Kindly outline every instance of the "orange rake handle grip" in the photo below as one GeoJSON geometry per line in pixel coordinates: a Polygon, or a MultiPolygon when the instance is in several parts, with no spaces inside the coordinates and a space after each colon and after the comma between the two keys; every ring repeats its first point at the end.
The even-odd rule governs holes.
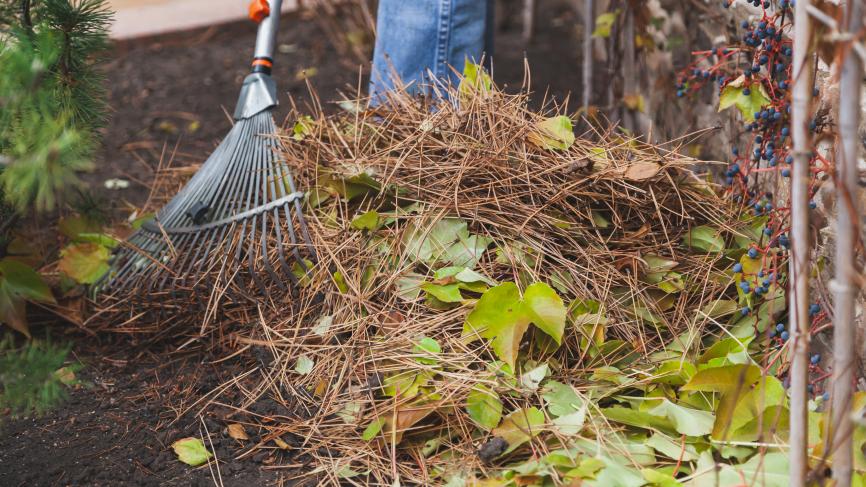
{"type": "Polygon", "coordinates": [[[270,15],[270,6],[268,0],[252,0],[248,8],[248,12],[249,18],[257,23],[259,23],[263,20],[270,15]]]}

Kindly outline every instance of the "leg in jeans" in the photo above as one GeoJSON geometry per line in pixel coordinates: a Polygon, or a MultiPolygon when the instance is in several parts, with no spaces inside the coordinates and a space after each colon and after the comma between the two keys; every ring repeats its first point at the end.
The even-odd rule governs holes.
{"type": "Polygon", "coordinates": [[[462,73],[465,60],[480,61],[488,40],[487,25],[492,17],[492,2],[488,0],[379,0],[377,20],[377,32],[371,76],[370,93],[375,102],[378,95],[393,88],[395,76],[411,87],[410,91],[417,93],[430,81],[457,82],[457,76],[452,69],[462,73]]]}

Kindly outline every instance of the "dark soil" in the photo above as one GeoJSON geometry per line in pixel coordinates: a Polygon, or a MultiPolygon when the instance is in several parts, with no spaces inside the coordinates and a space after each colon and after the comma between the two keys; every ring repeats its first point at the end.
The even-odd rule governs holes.
{"type": "MultiPolygon", "coordinates": [[[[0,418],[0,486],[89,485],[212,485],[216,474],[207,467],[191,468],[177,461],[169,445],[178,438],[203,435],[204,427],[194,414],[179,416],[181,409],[241,369],[228,363],[205,365],[211,360],[192,355],[180,357],[168,350],[148,349],[111,338],[72,336],[76,358],[86,365],[78,376],[88,385],[71,390],[69,401],[42,418],[0,418]]],[[[256,28],[245,22],[116,44],[108,66],[109,101],[112,111],[97,162],[99,170],[86,178],[103,207],[121,218],[146,199],[156,167],[175,156],[187,163],[201,162],[230,128],[229,116],[248,65],[256,28]],[[123,190],[105,190],[103,182],[112,178],[128,179],[132,186],[123,190]]],[[[524,55],[530,60],[536,107],[546,92],[562,101],[569,93],[580,93],[580,72],[578,20],[563,0],[545,2],[539,11],[538,34],[528,47],[520,38],[519,9],[513,7],[499,10],[494,80],[515,90],[524,80],[524,55]]],[[[301,109],[310,99],[302,70],[314,71],[309,80],[323,101],[339,99],[338,92],[353,94],[359,84],[359,70],[347,68],[351,61],[339,58],[316,22],[299,14],[283,20],[274,75],[281,92],[294,98],[301,109]]],[[[292,472],[267,468],[271,465],[304,462],[274,449],[237,459],[256,440],[256,431],[248,431],[252,440],[244,445],[222,435],[229,413],[211,413],[205,421],[219,461],[219,474],[225,486],[291,485],[292,472]]],[[[280,114],[286,113],[289,98],[283,95],[280,114]]],[[[338,110],[334,104],[325,104],[326,110],[338,110]]],[[[64,332],[71,328],[54,325],[64,332]]]]}

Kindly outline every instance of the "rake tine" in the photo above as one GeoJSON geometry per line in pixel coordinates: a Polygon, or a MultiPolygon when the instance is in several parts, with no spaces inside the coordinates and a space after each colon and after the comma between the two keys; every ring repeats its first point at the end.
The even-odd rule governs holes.
{"type": "Polygon", "coordinates": [[[270,72],[281,0],[271,0],[271,11],[260,24],[252,73],[245,78],[234,114],[236,123],[198,171],[160,211],[155,219],[142,225],[128,240],[135,246],[120,247],[112,261],[112,270],[99,288],[112,291],[114,295],[133,292],[157,299],[167,293],[209,293],[217,286],[246,298],[248,289],[253,281],[263,297],[267,297],[270,278],[281,290],[288,290],[286,279],[295,288],[299,283],[287,258],[284,225],[293,256],[304,271],[310,271],[297,238],[295,224],[300,228],[303,243],[312,262],[317,262],[317,257],[301,210],[300,197],[288,168],[275,152],[280,147],[271,110],[277,104],[275,87],[270,72]]]}

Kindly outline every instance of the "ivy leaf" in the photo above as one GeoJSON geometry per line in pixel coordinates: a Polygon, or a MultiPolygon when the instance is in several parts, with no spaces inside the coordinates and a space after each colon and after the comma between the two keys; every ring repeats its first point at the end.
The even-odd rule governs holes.
{"type": "Polygon", "coordinates": [[[110,268],[108,263],[110,256],[109,248],[93,243],[76,243],[66,247],[60,251],[61,258],[58,265],[59,270],[80,284],[95,284],[110,268]]]}
{"type": "Polygon", "coordinates": [[[469,234],[466,221],[459,218],[443,218],[429,226],[422,222],[412,223],[403,235],[402,241],[407,255],[410,259],[427,263],[436,263],[445,253],[452,244],[461,238],[468,238],[469,234]]]}
{"type": "Polygon", "coordinates": [[[555,381],[548,381],[545,385],[542,396],[547,405],[547,410],[550,415],[554,416],[553,423],[559,432],[565,435],[573,435],[579,433],[584,424],[588,404],[580,398],[572,386],[555,381]]]}
{"type": "Polygon", "coordinates": [[[684,447],[682,442],[679,438],[675,441],[666,435],[659,433],[654,433],[645,443],[649,446],[661,454],[675,460],[682,458],[682,461],[695,461],[698,457],[696,447],[687,443],[684,447]]]}
{"type": "Polygon", "coordinates": [[[683,238],[685,245],[697,250],[709,253],[716,253],[724,251],[725,247],[724,240],[719,236],[719,232],[714,228],[707,226],[698,226],[689,230],[683,238]]]}
{"type": "Polygon", "coordinates": [[[350,225],[357,230],[361,230],[374,231],[378,228],[380,220],[378,211],[372,210],[357,216],[351,221],[350,225]]]}
{"type": "Polygon", "coordinates": [[[363,432],[361,436],[364,441],[369,441],[376,437],[382,429],[385,424],[385,419],[377,418],[368,425],[363,432]]]}
{"type": "Polygon", "coordinates": [[[471,419],[484,430],[489,431],[495,428],[500,422],[502,415],[503,406],[498,394],[494,391],[483,385],[476,385],[470,392],[467,397],[466,409],[471,419]]]}
{"type": "Polygon", "coordinates": [[[683,485],[671,475],[654,469],[645,468],[640,471],[648,485],[663,487],[676,487],[683,485]]]}
{"type": "Polygon", "coordinates": [[[519,409],[513,412],[504,418],[500,426],[492,430],[493,435],[504,439],[509,445],[503,454],[504,455],[513,451],[520,446],[539,434],[543,429],[542,427],[545,421],[544,413],[535,407],[531,407],[526,409],[519,409]]]}
{"type": "Polygon", "coordinates": [[[23,298],[41,302],[52,303],[56,302],[50,289],[39,274],[32,267],[17,261],[8,258],[0,259],[0,276],[5,282],[7,290],[12,293],[19,295],[23,298]]]}
{"type": "Polygon", "coordinates": [[[740,309],[736,301],[728,299],[717,299],[709,303],[701,308],[701,313],[713,319],[717,319],[732,314],[740,309]]]}
{"type": "MultiPolygon", "coordinates": [[[[789,485],[789,463],[787,454],[780,452],[771,452],[763,455],[756,455],[744,464],[736,465],[729,465],[723,464],[718,474],[712,470],[703,475],[709,476],[706,480],[714,479],[718,475],[718,485],[723,486],[746,485],[759,485],[763,487],[785,487],[789,485]]],[[[698,480],[697,476],[694,480],[698,480]]]]}
{"type": "Polygon", "coordinates": [[[462,237],[456,242],[446,249],[443,261],[457,266],[463,266],[469,268],[474,268],[478,263],[484,253],[493,241],[491,238],[478,235],[471,235],[464,238],[462,237]]]}
{"type": "Polygon", "coordinates": [[[745,76],[741,75],[740,77],[729,83],[722,89],[719,101],[719,112],[734,106],[740,111],[746,123],[756,120],[753,114],[762,111],[763,107],[769,104],[770,100],[765,89],[761,83],[753,83],[746,85],[745,76]],[[748,88],[748,94],[745,93],[748,88]]]}
{"type": "Polygon", "coordinates": [[[664,431],[671,432],[675,431],[669,420],[665,417],[654,415],[647,412],[619,406],[612,407],[601,409],[601,413],[609,420],[627,425],[645,429],[658,429],[664,431]]]}
{"type": "Polygon", "coordinates": [[[697,372],[688,383],[681,387],[681,391],[692,391],[715,392],[722,394],[715,412],[716,419],[711,436],[715,439],[724,440],[732,431],[731,426],[734,418],[736,405],[751,387],[755,383],[761,378],[761,369],[755,365],[747,364],[736,364],[702,369],[697,372]]]}
{"type": "Polygon", "coordinates": [[[684,391],[718,392],[723,393],[744,388],[749,386],[757,382],[761,375],[761,369],[754,365],[736,364],[699,370],[691,379],[690,381],[681,388],[684,391]]]}
{"type": "Polygon", "coordinates": [[[558,150],[565,150],[572,146],[575,140],[572,123],[570,118],[563,115],[547,118],[540,122],[535,124],[535,127],[528,133],[527,138],[529,142],[543,149],[558,150]]]}
{"type": "Polygon", "coordinates": [[[207,450],[202,442],[199,438],[188,437],[177,440],[171,445],[180,461],[194,467],[206,463],[213,455],[207,450]]]}
{"type": "Polygon", "coordinates": [[[524,293],[523,301],[530,320],[540,329],[552,338],[560,346],[565,324],[566,309],[561,299],[551,287],[544,283],[538,282],[529,286],[524,293]]]}
{"type": "Polygon", "coordinates": [[[520,377],[520,383],[523,388],[532,391],[537,390],[540,384],[548,374],[549,368],[548,364],[545,363],[541,365],[524,372],[520,377]]]}
{"type": "Polygon", "coordinates": [[[459,303],[463,301],[463,298],[460,292],[460,288],[458,284],[441,285],[430,283],[423,283],[420,288],[443,303],[459,303]]]}
{"type": "Polygon", "coordinates": [[[675,404],[667,399],[663,399],[659,405],[648,411],[651,415],[666,417],[671,422],[678,433],[690,436],[700,437],[711,433],[715,419],[712,413],[696,409],[688,408],[675,404]]]}
{"type": "Polygon", "coordinates": [[[0,282],[0,322],[23,334],[29,338],[30,334],[25,312],[25,301],[10,289],[4,278],[0,282]]]}
{"type": "Polygon", "coordinates": [[[412,352],[422,356],[415,359],[419,363],[427,365],[434,365],[439,361],[436,357],[441,351],[441,347],[435,339],[427,337],[422,337],[419,341],[413,348],[412,352]]]}
{"type": "Polygon", "coordinates": [[[561,300],[550,287],[542,283],[530,284],[522,300],[516,284],[512,282],[506,282],[490,289],[485,292],[467,318],[463,328],[463,335],[470,342],[479,337],[490,339],[492,347],[497,356],[514,368],[520,343],[530,323],[534,323],[543,331],[549,335],[559,344],[564,330],[565,316],[565,308],[561,300]]]}
{"type": "Polygon", "coordinates": [[[520,342],[529,324],[524,315],[517,285],[512,282],[506,282],[490,289],[484,293],[464,323],[463,336],[474,338],[478,336],[492,340],[492,346],[498,357],[509,365],[514,368],[520,342]]]}

